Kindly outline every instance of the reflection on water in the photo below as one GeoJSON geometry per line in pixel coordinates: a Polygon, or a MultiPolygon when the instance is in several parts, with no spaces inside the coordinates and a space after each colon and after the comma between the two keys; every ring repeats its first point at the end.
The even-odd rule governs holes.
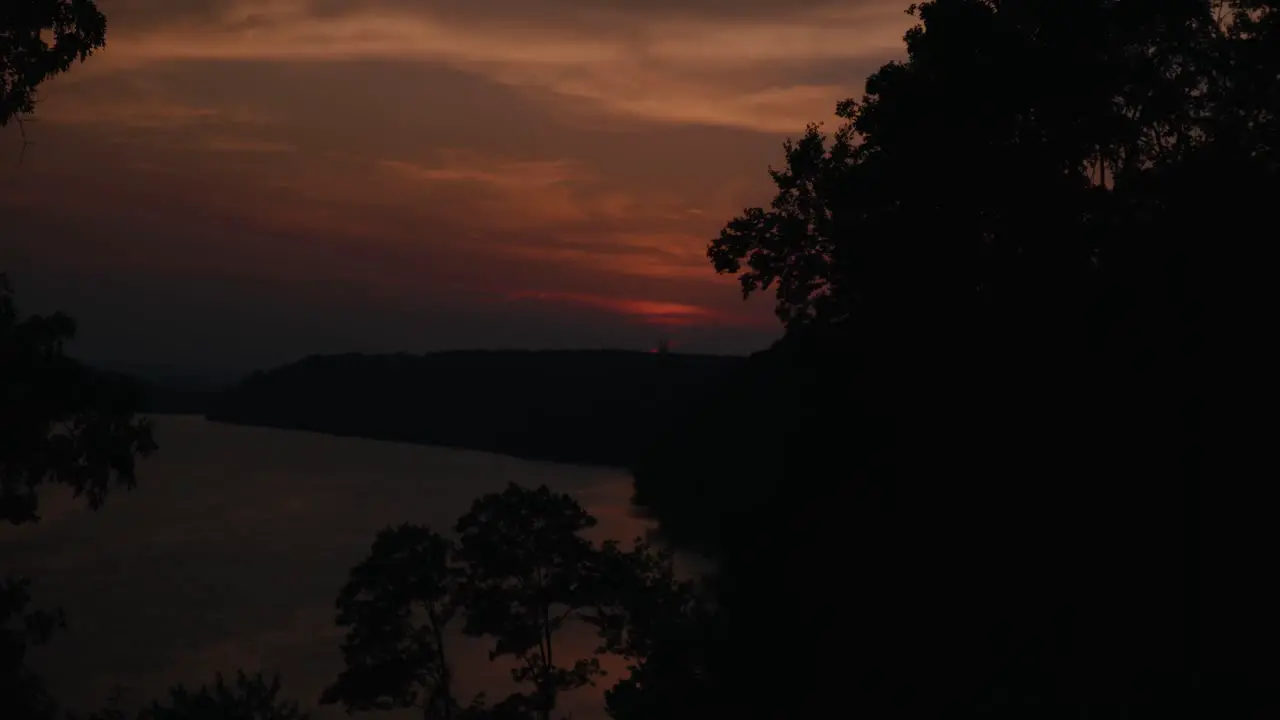
{"type": "MultiPolygon", "coordinates": [[[[141,464],[137,490],[110,496],[103,510],[94,514],[61,495],[48,498],[40,525],[0,529],[0,568],[33,576],[38,605],[63,607],[68,615],[68,630],[33,658],[57,695],[73,708],[100,707],[116,684],[125,686],[130,704],[157,696],[174,683],[200,684],[237,668],[282,673],[285,694],[309,708],[341,667],[340,630],[333,625],[333,601],[348,569],[365,556],[377,530],[389,524],[412,522],[447,530],[476,497],[513,482],[571,493],[600,521],[593,539],[629,539],[644,533],[648,524],[628,514],[630,482],[624,471],[530,462],[480,453],[209,423],[195,416],[156,417],[160,453],[141,464]]],[[[458,637],[453,644],[461,699],[483,689],[499,699],[512,689],[505,665],[488,662],[486,642],[458,637]]],[[[615,681],[620,663],[603,662],[610,673],[596,689],[588,688],[562,698],[561,709],[578,719],[603,717],[600,692],[615,681]]],[[[557,652],[588,654],[596,641],[587,628],[568,628],[557,652]]],[[[317,719],[344,717],[340,708],[316,708],[317,719]]]]}

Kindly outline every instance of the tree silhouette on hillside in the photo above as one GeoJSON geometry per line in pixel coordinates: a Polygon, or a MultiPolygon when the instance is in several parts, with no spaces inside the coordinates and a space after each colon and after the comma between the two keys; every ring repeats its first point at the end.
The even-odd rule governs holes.
{"type": "Polygon", "coordinates": [[[1261,461],[1257,412],[1241,412],[1256,382],[1262,307],[1267,307],[1259,231],[1273,224],[1280,75],[1274,3],[1195,0],[939,0],[912,7],[920,24],[906,34],[907,60],[888,64],[868,78],[864,97],[837,105],[842,125],[829,136],[817,125],[787,145],[773,203],[733,218],[707,251],[717,271],[739,275],[744,295],[772,291],[787,335],[720,389],[720,399],[672,430],[666,448],[636,468],[637,497],[679,541],[713,552],[718,560],[716,634],[708,640],[706,686],[723,714],[766,718],[821,709],[827,698],[796,698],[796,687],[839,687],[849,709],[883,717],[1202,716],[1266,703],[1267,673],[1232,648],[1268,627],[1259,571],[1273,542],[1252,463],[1261,461]],[[753,664],[760,656],[816,659],[784,665],[760,689],[753,664]],[[761,639],[757,620],[796,606],[784,628],[761,639]],[[847,651],[839,662],[817,662],[833,642],[847,651]]]}

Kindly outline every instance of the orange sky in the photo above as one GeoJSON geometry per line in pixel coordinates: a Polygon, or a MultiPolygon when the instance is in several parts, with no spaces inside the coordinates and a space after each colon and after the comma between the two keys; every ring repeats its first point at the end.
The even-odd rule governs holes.
{"type": "Polygon", "coordinates": [[[705,245],[741,208],[770,200],[767,166],[781,162],[780,142],[809,122],[829,119],[837,99],[859,93],[866,74],[901,53],[905,0],[828,3],[806,0],[465,0],[98,0],[109,21],[109,48],[47,87],[21,168],[16,126],[0,131],[0,258],[29,310],[64,307],[82,320],[82,353],[106,359],[236,368],[286,361],[311,352],[443,349],[458,347],[650,347],[663,335],[687,350],[745,352],[765,346],[778,333],[768,300],[743,304],[734,279],[717,277],[704,257],[705,245]]]}

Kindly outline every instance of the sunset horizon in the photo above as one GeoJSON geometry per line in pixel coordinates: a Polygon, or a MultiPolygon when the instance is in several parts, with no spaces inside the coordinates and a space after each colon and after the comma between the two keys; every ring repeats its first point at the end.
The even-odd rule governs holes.
{"type": "Polygon", "coordinates": [[[838,100],[860,95],[865,74],[901,54],[901,37],[911,22],[899,0],[856,3],[599,4],[589,12],[568,4],[470,3],[464,8],[437,3],[250,0],[168,4],[147,0],[103,0],[109,30],[106,48],[41,89],[37,121],[0,130],[0,209],[11,218],[0,260],[29,312],[67,311],[81,322],[76,349],[86,359],[242,370],[285,362],[313,353],[502,348],[650,349],[665,335],[684,352],[746,354],[766,347],[782,333],[766,297],[743,302],[736,278],[716,275],[705,255],[707,245],[743,207],[766,204],[771,194],[767,167],[782,162],[782,141],[802,134],[808,122],[830,122],[838,100]]]}

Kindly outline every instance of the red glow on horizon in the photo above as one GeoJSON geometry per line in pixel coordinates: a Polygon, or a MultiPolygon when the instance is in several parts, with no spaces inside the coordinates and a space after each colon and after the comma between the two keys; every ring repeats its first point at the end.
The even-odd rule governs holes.
{"type": "Polygon", "coordinates": [[[683,326],[720,323],[728,320],[715,311],[699,306],[680,303],[637,299],[615,298],[577,293],[529,292],[513,295],[514,300],[533,300],[582,306],[611,312],[634,318],[647,324],[659,326],[683,326]]]}

